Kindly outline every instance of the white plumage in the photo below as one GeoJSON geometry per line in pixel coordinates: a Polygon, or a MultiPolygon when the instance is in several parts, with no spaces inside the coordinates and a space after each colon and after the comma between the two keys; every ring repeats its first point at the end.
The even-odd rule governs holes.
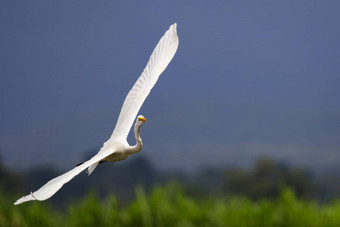
{"type": "Polygon", "coordinates": [[[128,94],[124,102],[117,122],[114,130],[110,138],[103,146],[97,154],[89,160],[69,171],[49,181],[38,190],[30,194],[19,199],[14,203],[15,205],[32,200],[46,200],[52,196],[66,183],[81,172],[87,169],[90,175],[101,161],[108,161],[112,162],[126,159],[130,155],[139,152],[142,148],[142,141],[139,132],[141,126],[146,120],[142,115],[138,116],[135,123],[134,132],[136,140],[136,145],[130,146],[127,141],[127,137],[134,120],[136,117],[138,112],[150,91],[157,81],[160,75],[165,69],[172,59],[176,52],[179,42],[177,34],[177,26],[175,22],[165,33],[153,51],[151,56],[143,72],[134,85],[128,94]]]}

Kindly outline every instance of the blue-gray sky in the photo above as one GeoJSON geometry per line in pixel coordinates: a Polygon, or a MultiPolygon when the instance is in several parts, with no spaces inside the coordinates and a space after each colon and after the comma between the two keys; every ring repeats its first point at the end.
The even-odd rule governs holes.
{"type": "Polygon", "coordinates": [[[31,165],[48,163],[63,168],[70,168],[90,152],[95,152],[109,137],[114,127],[124,98],[144,68],[152,51],[159,39],[172,23],[177,22],[180,44],[176,55],[152,91],[140,112],[150,120],[142,129],[144,145],[143,153],[149,156],[160,167],[167,168],[194,169],[201,166],[247,164],[262,156],[270,156],[277,159],[319,169],[336,167],[340,161],[340,25],[340,3],[336,1],[91,1],[42,1],[0,1],[0,150],[3,161],[8,165],[23,168],[31,165]]]}

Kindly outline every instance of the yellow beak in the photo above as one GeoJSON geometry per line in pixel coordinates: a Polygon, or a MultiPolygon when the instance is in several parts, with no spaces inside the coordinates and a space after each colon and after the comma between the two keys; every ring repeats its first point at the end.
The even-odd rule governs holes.
{"type": "Polygon", "coordinates": [[[144,117],[140,116],[139,118],[138,116],[138,119],[144,122],[147,122],[147,119],[144,117]]]}

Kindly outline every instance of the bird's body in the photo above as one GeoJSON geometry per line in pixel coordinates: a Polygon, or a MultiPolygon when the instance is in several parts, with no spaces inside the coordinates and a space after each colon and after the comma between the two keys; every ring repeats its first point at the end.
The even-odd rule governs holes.
{"type": "MultiPolygon", "coordinates": [[[[131,149],[131,147],[127,144],[126,144],[118,142],[115,143],[105,149],[114,150],[114,152],[103,159],[99,162],[112,162],[124,160],[131,154],[132,154],[131,149]]],[[[138,152],[141,150],[137,151],[138,152]]]]}
{"type": "Polygon", "coordinates": [[[52,196],[66,183],[85,169],[91,174],[100,162],[112,162],[124,160],[129,156],[140,151],[143,146],[140,136],[140,129],[142,125],[147,120],[141,115],[138,116],[134,127],[134,133],[136,141],[136,145],[130,146],[127,141],[127,137],[134,120],[140,108],[154,85],[157,81],[160,75],[165,69],[172,59],[176,52],[178,46],[177,25],[173,24],[160,40],[152,53],[148,62],[143,72],[134,85],[128,94],[124,102],[115,128],[109,140],[105,142],[103,146],[98,153],[89,160],[76,166],[75,168],[53,179],[48,182],[35,192],[21,198],[14,203],[15,205],[32,200],[46,200],[52,196]]]}
{"type": "Polygon", "coordinates": [[[118,141],[120,140],[109,140],[105,143],[104,144],[102,148],[98,153],[98,154],[102,151],[108,150],[112,150],[113,152],[109,155],[103,159],[96,163],[88,167],[88,174],[92,173],[99,163],[104,162],[113,162],[125,160],[126,158],[132,154],[137,153],[141,150],[143,146],[142,141],[140,137],[140,131],[139,131],[142,124],[148,120],[141,115],[137,117],[137,118],[134,129],[134,133],[136,141],[136,145],[132,146],[130,146],[126,140],[118,141]]]}

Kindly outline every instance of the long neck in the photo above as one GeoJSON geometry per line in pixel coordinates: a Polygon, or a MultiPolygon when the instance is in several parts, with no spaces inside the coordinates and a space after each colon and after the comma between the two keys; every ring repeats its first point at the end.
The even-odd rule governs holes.
{"type": "Polygon", "coordinates": [[[130,152],[132,154],[139,152],[142,148],[143,144],[142,145],[142,140],[140,136],[140,132],[141,124],[136,123],[134,129],[134,133],[136,141],[136,145],[132,146],[130,152]]]}

